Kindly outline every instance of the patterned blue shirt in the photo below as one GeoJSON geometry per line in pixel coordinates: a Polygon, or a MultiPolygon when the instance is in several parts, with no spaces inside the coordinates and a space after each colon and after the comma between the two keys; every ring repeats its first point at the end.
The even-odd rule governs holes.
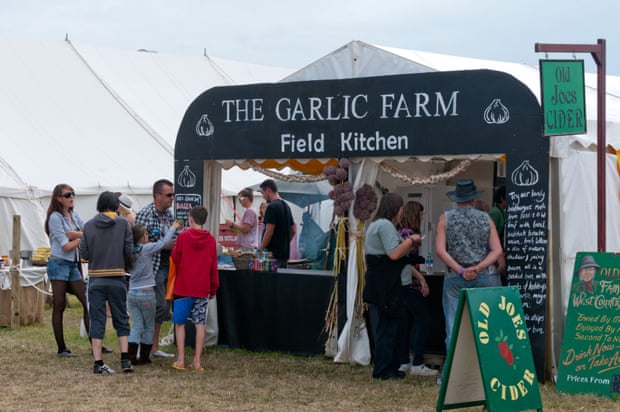
{"type": "Polygon", "coordinates": [[[445,212],[446,220],[446,250],[462,267],[469,267],[475,265],[484,259],[489,252],[490,224],[489,217],[487,213],[468,206],[462,206],[452,210],[445,212]]]}

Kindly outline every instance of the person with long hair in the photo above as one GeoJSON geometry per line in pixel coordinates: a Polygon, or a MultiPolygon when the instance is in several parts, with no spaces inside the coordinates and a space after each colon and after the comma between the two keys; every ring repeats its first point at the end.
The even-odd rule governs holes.
{"type": "Polygon", "coordinates": [[[83,307],[83,316],[85,328],[89,331],[89,320],[84,281],[80,268],[79,249],[84,223],[74,209],[75,190],[67,184],[59,184],[54,187],[45,220],[45,231],[49,238],[51,251],[47,266],[47,274],[52,286],[53,300],[52,325],[57,347],[57,357],[75,357],[74,353],[67,348],[64,338],[63,325],[63,315],[67,304],[66,293],[71,293],[75,295],[83,307]]]}
{"type": "MultiPolygon", "coordinates": [[[[401,275],[403,306],[403,313],[400,319],[399,327],[398,350],[400,358],[400,370],[414,375],[429,376],[437,375],[438,371],[425,365],[423,357],[431,325],[431,315],[425,298],[430,294],[430,289],[425,279],[416,266],[425,260],[419,256],[417,244],[411,248],[409,255],[409,262],[404,268],[401,275]],[[411,329],[415,322],[413,338],[410,343],[411,329]],[[410,364],[410,352],[413,352],[413,360],[410,364]]],[[[403,239],[412,234],[420,234],[421,223],[424,208],[418,201],[409,201],[403,207],[402,214],[397,226],[400,234],[403,239]]]]}
{"type": "Polygon", "coordinates": [[[386,380],[403,379],[406,374],[398,369],[400,365],[397,348],[398,319],[402,312],[401,283],[401,273],[406,263],[405,256],[412,246],[420,243],[421,239],[420,234],[412,234],[402,240],[396,228],[396,224],[399,220],[402,212],[403,200],[400,195],[393,193],[385,193],[381,199],[375,217],[367,229],[364,243],[365,257],[367,268],[365,279],[366,283],[363,293],[363,300],[369,304],[370,316],[374,339],[373,368],[372,376],[376,379],[386,380]]]}

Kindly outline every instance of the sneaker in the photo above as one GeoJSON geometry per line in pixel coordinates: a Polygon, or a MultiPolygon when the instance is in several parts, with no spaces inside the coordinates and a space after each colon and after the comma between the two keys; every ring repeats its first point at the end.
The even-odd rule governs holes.
{"type": "Polygon", "coordinates": [[[93,372],[94,374],[105,375],[110,375],[116,373],[114,372],[115,371],[105,364],[101,365],[94,365],[93,372]]]}
{"type": "Polygon", "coordinates": [[[161,350],[157,350],[157,351],[151,354],[151,358],[152,357],[171,358],[176,356],[174,354],[168,353],[161,350]]]}
{"type": "Polygon", "coordinates": [[[398,370],[402,372],[408,372],[411,366],[411,364],[407,363],[403,364],[401,364],[398,370]]]}
{"type": "Polygon", "coordinates": [[[124,373],[128,373],[133,372],[133,367],[130,360],[128,359],[121,359],[121,368],[124,373]]]}
{"type": "Polygon", "coordinates": [[[113,353],[113,350],[108,348],[104,346],[102,346],[102,354],[106,354],[113,353]]]}
{"type": "Polygon", "coordinates": [[[57,357],[70,358],[77,356],[68,349],[64,349],[63,351],[57,353],[57,357]]]}
{"type": "Polygon", "coordinates": [[[411,375],[428,376],[434,376],[438,374],[438,371],[434,369],[428,367],[424,364],[421,364],[416,366],[412,365],[409,371],[411,375]]]}

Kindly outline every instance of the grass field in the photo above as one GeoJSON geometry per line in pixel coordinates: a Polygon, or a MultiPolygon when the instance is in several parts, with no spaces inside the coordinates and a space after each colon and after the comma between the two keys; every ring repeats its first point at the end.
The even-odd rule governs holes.
{"type": "MultiPolygon", "coordinates": [[[[0,327],[0,394],[0,411],[93,411],[98,410],[147,411],[405,411],[434,411],[439,390],[434,378],[408,377],[401,381],[373,381],[370,367],[335,363],[324,356],[302,357],[276,353],[260,353],[220,348],[208,348],[203,358],[204,372],[173,370],[171,359],[157,359],[151,365],[135,366],[135,373],[96,377],[92,372],[93,361],[87,339],[79,337],[80,312],[78,303],[74,300],[65,314],[65,336],[69,347],[78,357],[58,359],[50,322],[50,307],[45,308],[44,322],[14,330],[0,327]]],[[[607,398],[593,396],[557,394],[553,384],[545,384],[540,387],[544,411],[620,411],[620,403],[607,398]]],[[[103,357],[112,368],[119,368],[118,344],[109,322],[104,344],[116,351],[103,357]]],[[[175,348],[170,346],[163,348],[174,353],[175,348]]],[[[479,407],[464,410],[483,410],[479,407]]],[[[162,329],[168,331],[166,323],[162,329]]]]}

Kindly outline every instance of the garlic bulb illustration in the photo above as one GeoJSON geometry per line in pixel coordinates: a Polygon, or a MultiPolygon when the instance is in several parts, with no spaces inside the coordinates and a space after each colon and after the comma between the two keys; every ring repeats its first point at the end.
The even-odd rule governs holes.
{"type": "Polygon", "coordinates": [[[502,104],[500,99],[494,99],[489,106],[485,109],[483,117],[486,123],[491,124],[502,124],[506,123],[510,119],[510,115],[509,111],[506,106],[502,104]]]}
{"type": "Polygon", "coordinates": [[[196,125],[196,131],[197,135],[201,136],[206,137],[213,135],[214,131],[214,127],[212,122],[209,119],[207,114],[203,114],[199,120],[196,125]]]}
{"type": "Polygon", "coordinates": [[[186,188],[190,188],[195,186],[196,182],[196,177],[194,173],[189,169],[189,165],[185,165],[184,168],[177,178],[177,182],[180,187],[186,188]]]}
{"type": "Polygon", "coordinates": [[[513,183],[518,186],[531,186],[537,184],[539,179],[539,174],[537,170],[529,163],[529,160],[525,160],[512,172],[511,177],[513,183]]]}

